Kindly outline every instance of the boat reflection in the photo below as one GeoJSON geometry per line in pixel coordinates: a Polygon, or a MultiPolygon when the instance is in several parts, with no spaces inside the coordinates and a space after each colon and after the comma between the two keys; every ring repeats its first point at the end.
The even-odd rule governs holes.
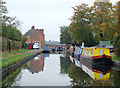
{"type": "Polygon", "coordinates": [[[34,58],[33,60],[28,62],[27,67],[27,68],[32,74],[36,73],[40,73],[39,72],[44,70],[44,65],[46,56],[47,57],[49,57],[49,54],[41,54],[35,57],[34,58]]]}
{"type": "Polygon", "coordinates": [[[97,66],[90,64],[89,65],[84,63],[83,61],[81,64],[80,58],[73,58],[72,56],[68,56],[71,61],[78,67],[79,67],[92,78],[95,80],[108,80],[110,76],[111,68],[111,66],[109,65],[103,65],[105,66],[101,65],[97,65],[97,66]]]}
{"type": "Polygon", "coordinates": [[[64,50],[62,51],[56,51],[49,53],[52,54],[66,54],[66,51],[64,50]]]}

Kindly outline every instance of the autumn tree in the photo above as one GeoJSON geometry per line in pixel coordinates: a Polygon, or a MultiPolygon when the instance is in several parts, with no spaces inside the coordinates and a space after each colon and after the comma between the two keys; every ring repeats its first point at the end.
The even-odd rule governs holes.
{"type": "Polygon", "coordinates": [[[117,10],[116,8],[116,13],[118,13],[118,22],[117,26],[119,33],[119,34],[117,34],[115,35],[113,43],[114,47],[114,51],[117,56],[120,57],[120,6],[120,1],[118,2],[117,2],[116,6],[117,10]]]}
{"type": "Polygon", "coordinates": [[[97,40],[112,40],[114,35],[117,33],[118,35],[118,29],[116,25],[117,23],[118,16],[116,12],[116,7],[115,9],[112,5],[112,3],[108,2],[95,2],[93,7],[92,5],[91,7],[92,11],[91,15],[92,13],[92,19],[93,19],[91,23],[92,24],[91,29],[92,27],[93,33],[94,35],[97,40]]]}

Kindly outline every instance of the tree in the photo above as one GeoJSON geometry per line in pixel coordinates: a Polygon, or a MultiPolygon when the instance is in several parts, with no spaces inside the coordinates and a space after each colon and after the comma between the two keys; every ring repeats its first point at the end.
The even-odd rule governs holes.
{"type": "Polygon", "coordinates": [[[1,0],[0,2],[1,14],[5,14],[8,13],[7,7],[4,5],[6,4],[5,0],[1,0]]]}
{"type": "Polygon", "coordinates": [[[21,24],[21,22],[16,20],[16,17],[12,17],[4,15],[7,13],[7,7],[5,6],[6,2],[2,1],[0,2],[2,9],[2,16],[3,14],[2,19],[2,26],[1,24],[2,28],[2,32],[1,30],[2,34],[2,37],[7,38],[12,40],[21,41],[22,35],[22,34],[19,29],[19,28],[21,24]]]}
{"type": "Polygon", "coordinates": [[[120,57],[120,0],[118,3],[117,1],[116,8],[116,13],[118,13],[118,24],[117,25],[119,34],[116,34],[113,41],[114,49],[115,54],[119,57],[120,57]]]}
{"type": "Polygon", "coordinates": [[[25,48],[26,44],[24,43],[27,41],[27,37],[25,35],[23,36],[22,37],[22,41],[21,39],[22,43],[22,48],[25,48]]]}
{"type": "Polygon", "coordinates": [[[60,33],[61,31],[60,38],[60,43],[62,44],[66,44],[70,43],[72,39],[71,38],[71,37],[68,33],[69,26],[60,26],[60,33]]]}
{"type": "Polygon", "coordinates": [[[94,35],[97,40],[112,40],[114,35],[117,34],[118,34],[118,29],[116,25],[117,25],[117,20],[118,16],[116,12],[116,7],[115,9],[112,5],[112,3],[108,2],[96,2],[95,1],[94,6],[90,7],[92,8],[92,14],[91,12],[92,16],[91,25],[92,23],[91,27],[93,31],[93,33],[94,35]]]}
{"type": "Polygon", "coordinates": [[[92,11],[88,6],[87,4],[81,4],[81,5],[74,7],[73,6],[74,12],[74,13],[72,17],[71,16],[71,20],[72,24],[71,22],[70,27],[69,34],[71,35],[72,39],[79,43],[85,42],[85,45],[88,46],[92,46],[96,44],[93,37],[93,33],[92,35],[90,24],[91,26],[90,22],[91,18],[91,11],[92,11]]]}

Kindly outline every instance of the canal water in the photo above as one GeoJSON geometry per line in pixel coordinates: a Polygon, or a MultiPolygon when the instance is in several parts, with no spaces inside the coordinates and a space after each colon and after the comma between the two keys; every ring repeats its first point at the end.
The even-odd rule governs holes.
{"type": "Polygon", "coordinates": [[[18,68],[7,76],[3,80],[2,86],[119,86],[120,88],[120,80],[119,82],[120,76],[120,70],[113,68],[109,69],[106,74],[108,75],[104,75],[101,73],[96,73],[100,71],[95,71],[88,69],[90,68],[83,65],[80,63],[80,59],[71,57],[71,56],[64,54],[41,54],[37,56],[33,58],[33,59],[22,66],[18,68]],[[102,81],[100,78],[102,78],[103,77],[102,81]]]}

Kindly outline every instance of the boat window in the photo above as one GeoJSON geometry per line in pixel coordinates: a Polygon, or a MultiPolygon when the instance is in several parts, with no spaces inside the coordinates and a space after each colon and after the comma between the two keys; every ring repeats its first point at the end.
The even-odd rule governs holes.
{"type": "Polygon", "coordinates": [[[93,48],[91,51],[91,55],[93,55],[93,48]]]}
{"type": "Polygon", "coordinates": [[[104,75],[102,73],[102,78],[104,78],[104,75]]]}
{"type": "Polygon", "coordinates": [[[104,48],[102,51],[103,55],[104,53],[104,48]]]}
{"type": "Polygon", "coordinates": [[[99,73],[99,78],[101,78],[101,73],[99,73]]]}
{"type": "Polygon", "coordinates": [[[101,55],[101,49],[99,49],[99,55],[101,55]]]}
{"type": "Polygon", "coordinates": [[[80,53],[84,53],[82,54],[85,55],[85,51],[83,50],[84,51],[80,53]]]}
{"type": "Polygon", "coordinates": [[[87,50],[87,54],[89,55],[89,50],[87,50]]]}

